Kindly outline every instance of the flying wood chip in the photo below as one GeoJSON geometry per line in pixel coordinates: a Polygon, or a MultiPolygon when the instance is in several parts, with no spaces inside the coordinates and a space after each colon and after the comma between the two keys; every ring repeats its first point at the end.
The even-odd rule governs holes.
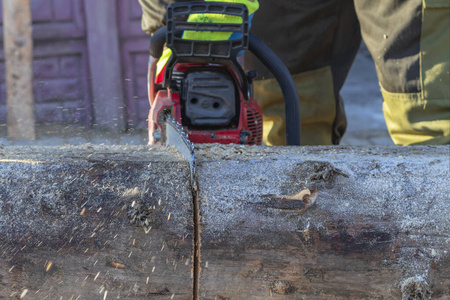
{"type": "Polygon", "coordinates": [[[110,264],[113,268],[124,269],[125,267],[125,265],[124,264],[112,261],[110,264]]]}

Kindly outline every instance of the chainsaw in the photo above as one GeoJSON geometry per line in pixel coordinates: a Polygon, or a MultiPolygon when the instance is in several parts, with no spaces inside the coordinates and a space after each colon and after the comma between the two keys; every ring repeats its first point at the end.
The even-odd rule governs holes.
{"type": "Polygon", "coordinates": [[[149,134],[149,144],[170,144],[167,137],[178,134],[188,149],[188,156],[193,143],[212,143],[258,145],[262,145],[263,118],[261,109],[253,96],[252,80],[258,75],[254,70],[245,72],[238,61],[243,52],[248,49],[274,74],[283,92],[286,110],[286,140],[288,145],[300,145],[300,118],[298,94],[293,80],[288,70],[277,56],[260,40],[249,33],[250,22],[246,5],[214,2],[187,2],[168,5],[166,18],[167,24],[152,35],[150,43],[151,64],[149,75],[149,98],[151,107],[148,118],[149,134]],[[188,22],[187,18],[192,14],[219,14],[240,17],[241,23],[220,23],[188,22]],[[228,40],[197,40],[184,38],[185,32],[232,33],[228,40]],[[162,55],[165,45],[173,52],[165,66],[165,70],[157,73],[157,62],[162,55]]]}

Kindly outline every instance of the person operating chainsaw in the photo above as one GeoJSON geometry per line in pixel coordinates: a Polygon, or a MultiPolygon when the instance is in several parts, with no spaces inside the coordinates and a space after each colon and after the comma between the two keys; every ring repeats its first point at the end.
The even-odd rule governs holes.
{"type": "MultiPolygon", "coordinates": [[[[389,1],[353,0],[319,0],[315,1],[267,0],[259,6],[257,0],[229,0],[219,2],[228,2],[246,4],[252,17],[252,33],[261,39],[278,55],[288,68],[294,80],[300,97],[302,145],[339,144],[347,125],[343,100],[340,96],[340,92],[363,38],[374,60],[383,98],[383,110],[388,130],[394,142],[399,145],[428,144],[450,144],[450,2],[439,0],[395,0],[389,1]]],[[[285,145],[285,130],[283,97],[277,83],[269,72],[252,55],[245,53],[244,68],[258,70],[259,76],[254,82],[254,95],[263,110],[264,118],[264,143],[268,145],[285,145]]],[[[174,0],[139,0],[143,9],[142,26],[144,31],[151,33],[163,25],[166,6],[174,0]]],[[[159,69],[164,68],[164,60],[160,59],[159,69]]]]}

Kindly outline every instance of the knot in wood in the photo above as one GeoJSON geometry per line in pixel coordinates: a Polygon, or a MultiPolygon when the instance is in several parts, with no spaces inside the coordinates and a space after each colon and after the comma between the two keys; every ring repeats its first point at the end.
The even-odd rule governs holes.
{"type": "Polygon", "coordinates": [[[426,300],[431,299],[431,294],[428,283],[420,277],[410,277],[403,281],[401,285],[402,295],[402,300],[426,300]]]}
{"type": "Polygon", "coordinates": [[[281,280],[275,280],[272,284],[271,291],[277,294],[284,295],[285,295],[294,293],[296,289],[292,285],[289,281],[281,280]]]}

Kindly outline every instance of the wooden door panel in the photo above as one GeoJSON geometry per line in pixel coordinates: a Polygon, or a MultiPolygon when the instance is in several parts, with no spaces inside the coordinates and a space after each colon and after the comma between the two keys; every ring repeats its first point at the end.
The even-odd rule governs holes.
{"type": "MultiPolygon", "coordinates": [[[[82,0],[31,0],[31,5],[33,24],[33,40],[50,40],[76,38],[84,38],[86,34],[85,29],[84,8],[82,0]]],[[[3,39],[3,30],[2,1],[0,0],[0,25],[1,29],[0,34],[0,39],[3,39]]]]}
{"type": "Polygon", "coordinates": [[[32,19],[34,24],[39,23],[48,23],[53,21],[53,7],[52,0],[31,0],[30,3],[32,14],[32,19]]]}
{"type": "MultiPolygon", "coordinates": [[[[149,108],[147,93],[147,76],[149,36],[141,30],[141,8],[138,1],[120,0],[116,1],[104,0],[95,0],[101,2],[103,6],[117,5],[114,9],[117,13],[117,22],[109,27],[101,28],[102,21],[94,25],[85,22],[92,19],[87,18],[86,11],[91,5],[89,1],[83,0],[31,0],[33,24],[34,56],[34,83],[36,119],[38,123],[61,123],[91,125],[98,122],[97,117],[93,112],[108,108],[117,110],[119,116],[123,108],[123,104],[113,109],[113,103],[104,99],[97,99],[98,82],[92,72],[98,69],[98,59],[104,56],[95,51],[96,45],[90,43],[97,41],[87,37],[98,36],[104,36],[103,32],[106,30],[115,32],[119,39],[119,57],[107,57],[108,60],[119,62],[119,70],[112,80],[116,82],[123,82],[123,95],[116,94],[118,98],[125,97],[126,110],[125,114],[127,121],[128,128],[146,128],[149,108]],[[91,25],[88,30],[87,23],[91,25]]],[[[3,48],[0,47],[0,123],[6,123],[6,97],[5,88],[3,48]]],[[[0,0],[0,26],[2,28],[2,1],[0,0]]],[[[0,27],[0,42],[3,34],[0,27]]],[[[104,71],[99,70],[97,77],[104,71]]],[[[99,120],[104,123],[108,120],[99,120]]]]}
{"type": "MultiPolygon", "coordinates": [[[[33,23],[34,81],[35,118],[37,123],[54,123],[92,125],[92,104],[90,88],[89,71],[85,25],[84,8],[82,0],[31,0],[31,6],[33,23]]],[[[6,92],[4,72],[4,62],[3,47],[0,48],[0,123],[6,122],[6,92]]],[[[0,14],[0,24],[2,24],[2,18],[0,14]]],[[[0,8],[3,2],[0,0],[0,8]]]]}
{"type": "Polygon", "coordinates": [[[119,18],[120,44],[122,56],[122,66],[125,76],[125,92],[127,111],[127,120],[129,128],[147,128],[147,121],[148,113],[150,108],[148,100],[147,85],[147,74],[149,54],[149,40],[150,36],[143,32],[141,28],[141,17],[142,11],[138,1],[121,0],[118,2],[119,8],[119,18]]]}
{"type": "Polygon", "coordinates": [[[53,42],[49,44],[42,44],[35,49],[34,73],[35,77],[34,81],[35,115],[38,123],[65,123],[85,125],[90,125],[92,122],[92,104],[89,80],[88,62],[86,45],[85,41],[76,42],[72,41],[69,46],[65,41],[60,42],[53,42]]]}
{"type": "Polygon", "coordinates": [[[128,38],[136,36],[137,37],[142,37],[146,35],[141,28],[141,20],[142,10],[140,5],[138,1],[120,0],[118,1],[118,5],[119,21],[120,19],[119,26],[120,34],[121,38],[128,38]]]}
{"type": "MultiPolygon", "coordinates": [[[[35,46],[34,53],[34,78],[33,83],[34,89],[35,111],[35,116],[37,124],[44,123],[54,123],[69,124],[92,125],[92,103],[90,89],[87,52],[85,42],[81,41],[76,43],[72,42],[68,45],[64,42],[56,42],[42,43],[35,46]]],[[[1,72],[0,81],[0,123],[6,122],[6,87],[4,77],[4,62],[2,57],[0,57],[0,68],[1,72]]]]}
{"type": "Polygon", "coordinates": [[[150,108],[148,100],[147,87],[147,72],[149,56],[145,46],[148,40],[144,39],[134,39],[126,40],[121,42],[122,54],[122,63],[125,76],[125,92],[127,111],[128,128],[146,128],[148,113],[150,108]]]}

